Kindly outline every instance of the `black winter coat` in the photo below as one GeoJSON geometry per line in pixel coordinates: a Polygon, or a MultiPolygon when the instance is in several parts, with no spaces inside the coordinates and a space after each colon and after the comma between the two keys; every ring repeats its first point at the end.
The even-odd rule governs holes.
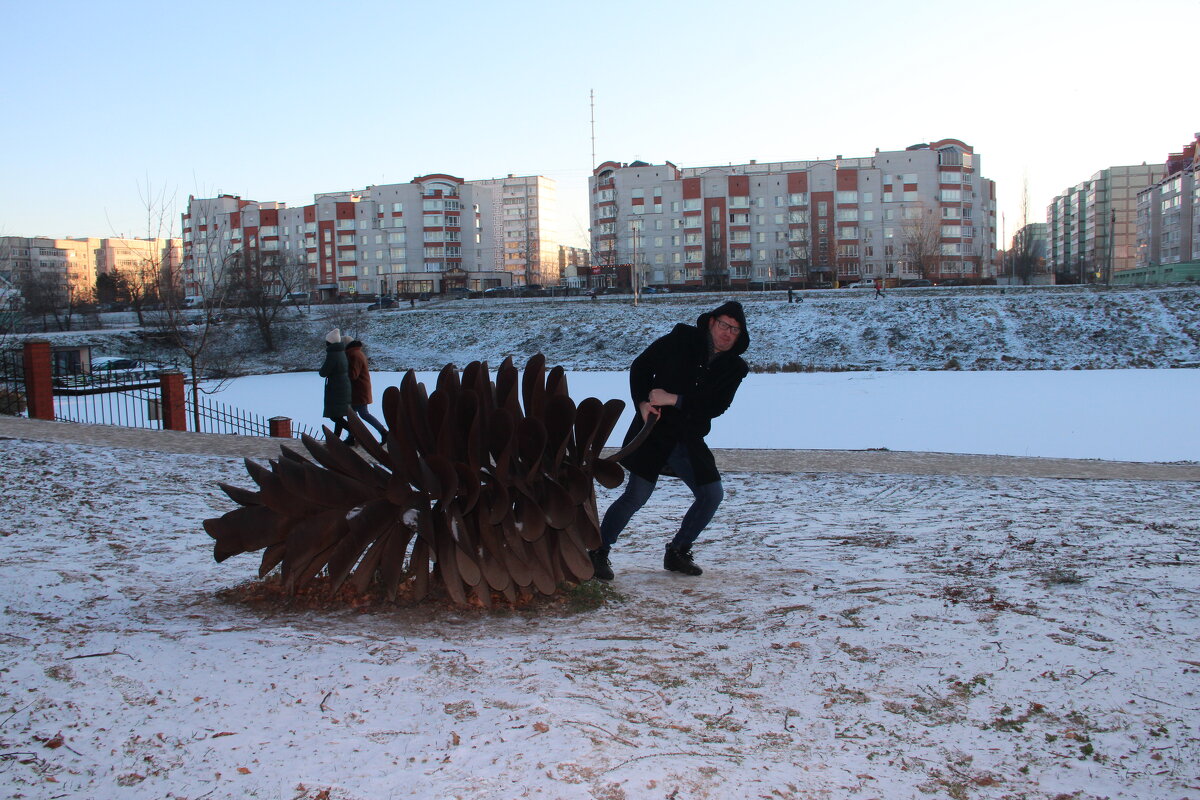
{"type": "Polygon", "coordinates": [[[708,330],[709,312],[699,316],[696,326],[679,324],[668,334],[655,341],[633,361],[630,371],[630,385],[635,414],[624,441],[628,444],[644,426],[638,405],[647,400],[651,390],[658,388],[681,396],[679,407],[664,407],[654,429],[646,441],[621,462],[631,472],[652,481],[662,474],[668,457],[679,441],[685,444],[699,485],[711,483],[721,479],[713,455],[704,440],[711,428],[711,420],[728,409],[741,382],[748,372],[748,366],[740,356],[748,347],[749,336],[743,321],[741,334],[732,348],[709,361],[710,341],[708,330]]]}
{"type": "Polygon", "coordinates": [[[319,375],[325,378],[323,416],[334,419],[347,416],[350,410],[351,398],[351,385],[346,354],[346,345],[340,342],[326,344],[326,358],[319,370],[319,375]]]}

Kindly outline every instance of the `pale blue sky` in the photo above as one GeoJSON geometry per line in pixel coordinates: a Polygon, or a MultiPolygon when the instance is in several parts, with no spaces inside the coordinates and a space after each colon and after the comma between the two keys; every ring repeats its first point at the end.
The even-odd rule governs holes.
{"type": "Polygon", "coordinates": [[[188,195],[232,194],[305,205],[315,193],[404,181],[429,172],[447,172],[470,180],[513,174],[543,174],[557,179],[569,236],[586,239],[586,179],[592,167],[588,92],[595,89],[597,160],[671,162],[683,166],[865,155],[947,137],[965,140],[982,156],[984,176],[996,180],[1009,237],[1020,224],[1021,181],[1029,177],[1030,221],[1041,221],[1053,195],[1109,165],[1160,162],[1197,132],[1194,56],[1178,33],[1194,23],[1196,0],[1023,0],[958,7],[948,3],[863,0],[811,7],[795,0],[642,2],[359,2],[77,2],[0,0],[5,46],[0,52],[0,234],[66,236],[146,235],[145,186],[174,195],[173,230],[188,195]]]}

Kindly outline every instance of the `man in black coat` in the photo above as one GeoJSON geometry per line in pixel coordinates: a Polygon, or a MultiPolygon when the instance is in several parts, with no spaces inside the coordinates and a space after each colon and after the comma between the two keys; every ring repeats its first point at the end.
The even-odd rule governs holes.
{"type": "Polygon", "coordinates": [[[703,574],[691,556],[691,546],[711,520],[724,495],[716,460],[703,439],[711,429],[711,420],[725,412],[749,368],[741,356],[750,344],[743,307],[733,300],[699,316],[695,326],[679,324],[670,333],[654,342],[634,360],[630,370],[631,395],[637,410],[624,442],[632,441],[651,414],[659,417],[647,440],[621,463],[631,472],[625,490],[606,512],[601,525],[602,547],[590,553],[597,579],[612,580],[613,573],[609,559],[610,549],[635,512],[649,499],[660,475],[673,475],[684,481],[695,497],[678,530],[666,549],[663,568],[689,575],[703,574]]]}

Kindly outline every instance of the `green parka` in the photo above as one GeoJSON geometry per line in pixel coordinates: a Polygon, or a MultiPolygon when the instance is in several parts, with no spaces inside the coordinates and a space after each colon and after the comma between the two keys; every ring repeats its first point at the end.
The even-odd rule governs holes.
{"type": "Polygon", "coordinates": [[[323,416],[333,419],[344,418],[349,414],[351,402],[351,387],[348,362],[346,354],[346,345],[340,342],[334,343],[326,342],[326,358],[318,373],[325,378],[323,416]]]}

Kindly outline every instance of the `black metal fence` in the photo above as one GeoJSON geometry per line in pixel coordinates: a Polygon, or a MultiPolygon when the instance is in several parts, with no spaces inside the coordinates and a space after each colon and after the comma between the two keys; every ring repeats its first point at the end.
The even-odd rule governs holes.
{"type": "MultiPolygon", "coordinates": [[[[131,370],[122,372],[59,375],[53,379],[56,419],[75,422],[155,429],[164,428],[160,372],[131,370]]],[[[200,394],[194,404],[191,391],[185,393],[185,417],[188,430],[209,433],[267,436],[271,435],[269,418],[212,400],[200,394]]],[[[301,434],[316,435],[308,426],[292,426],[292,436],[298,438],[301,434]]]]}
{"type": "Polygon", "coordinates": [[[0,414],[24,416],[27,412],[26,393],[23,364],[23,353],[19,350],[0,350],[0,414]]]}
{"type": "MultiPolygon", "coordinates": [[[[252,436],[270,436],[270,419],[238,408],[209,399],[201,395],[197,398],[200,411],[199,417],[200,425],[199,432],[247,435],[252,436]]],[[[185,400],[186,417],[189,430],[195,430],[196,422],[196,407],[189,392],[185,400]]],[[[293,421],[292,438],[299,438],[303,433],[316,438],[322,438],[319,433],[304,425],[296,425],[293,421]]]]}

